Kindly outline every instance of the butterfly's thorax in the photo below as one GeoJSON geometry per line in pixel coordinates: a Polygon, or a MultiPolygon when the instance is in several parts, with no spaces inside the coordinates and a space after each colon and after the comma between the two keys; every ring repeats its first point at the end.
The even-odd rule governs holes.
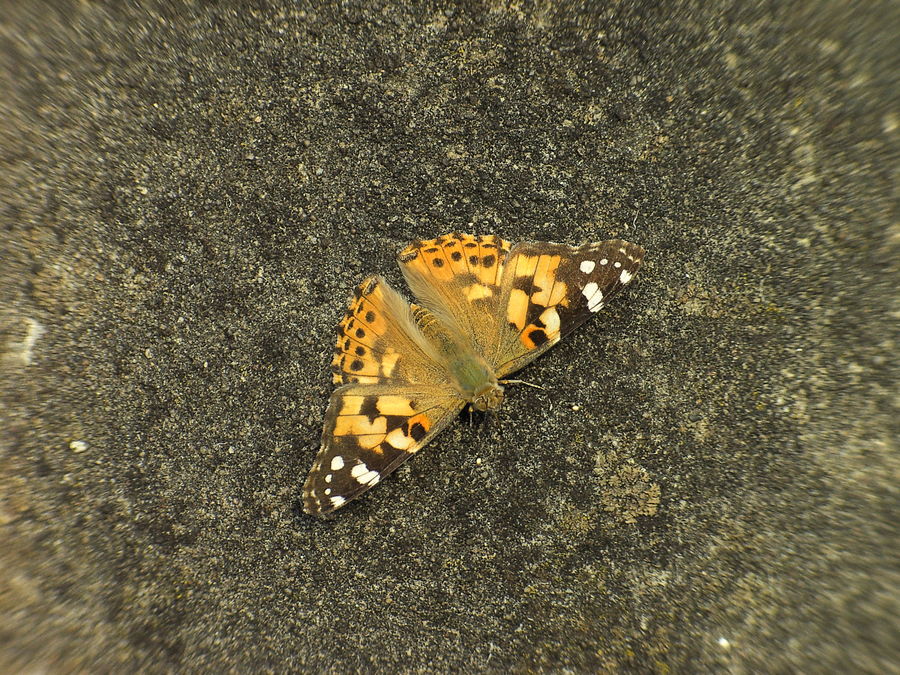
{"type": "Polygon", "coordinates": [[[502,388],[499,384],[491,366],[475,349],[469,340],[448,327],[439,320],[432,318],[424,332],[436,349],[441,361],[447,370],[461,396],[480,410],[497,409],[502,401],[502,388]]]}
{"type": "Polygon", "coordinates": [[[473,353],[459,352],[456,357],[448,362],[449,369],[455,380],[458,388],[464,399],[471,403],[478,410],[491,410],[499,408],[502,398],[503,388],[499,385],[495,376],[486,362],[473,353]]]}

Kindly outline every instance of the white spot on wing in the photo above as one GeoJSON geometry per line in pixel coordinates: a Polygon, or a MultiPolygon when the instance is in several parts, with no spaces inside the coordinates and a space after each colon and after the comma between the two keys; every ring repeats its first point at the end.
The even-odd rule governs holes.
{"type": "Polygon", "coordinates": [[[620,275],[620,280],[623,285],[629,283],[633,276],[628,270],[623,270],[620,275]]]}
{"type": "Polygon", "coordinates": [[[560,329],[560,318],[555,308],[551,307],[543,311],[539,318],[544,325],[545,334],[550,335],[554,335],[558,333],[560,329]]]}
{"type": "Polygon", "coordinates": [[[615,269],[616,268],[620,268],[621,267],[621,263],[620,261],[616,261],[614,264],[615,269]]]}
{"type": "Polygon", "coordinates": [[[581,262],[580,267],[581,272],[585,274],[590,274],[594,270],[595,266],[595,262],[591,260],[586,260],[581,262]]]}
{"type": "Polygon", "coordinates": [[[600,260],[600,264],[605,266],[606,265],[608,264],[608,259],[604,258],[600,260]]]}
{"type": "Polygon", "coordinates": [[[588,303],[588,309],[592,312],[596,312],[603,307],[603,302],[604,296],[596,283],[592,282],[585,286],[582,292],[588,303]]]}
{"type": "Polygon", "coordinates": [[[341,470],[344,466],[344,462],[342,456],[336,456],[332,458],[330,466],[333,471],[337,471],[341,470]]]}
{"type": "Polygon", "coordinates": [[[365,463],[360,462],[351,469],[351,476],[363,485],[375,485],[380,479],[380,474],[376,471],[369,469],[365,463]]]}
{"type": "Polygon", "coordinates": [[[410,436],[404,434],[402,430],[398,428],[393,430],[385,436],[385,440],[393,447],[397,449],[407,451],[415,444],[415,440],[410,436]]]}
{"type": "Polygon", "coordinates": [[[338,508],[346,502],[346,500],[344,497],[337,495],[339,496],[334,496],[330,497],[331,504],[334,508],[338,508]]]}

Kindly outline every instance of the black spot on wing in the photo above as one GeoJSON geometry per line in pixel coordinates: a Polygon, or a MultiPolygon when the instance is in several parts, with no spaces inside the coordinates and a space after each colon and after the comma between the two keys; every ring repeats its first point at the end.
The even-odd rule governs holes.
{"type": "Polygon", "coordinates": [[[360,408],[360,414],[364,415],[368,418],[370,423],[373,423],[376,418],[380,416],[377,406],[377,397],[373,396],[366,396],[360,408]]]}
{"type": "Polygon", "coordinates": [[[530,331],[527,336],[533,343],[535,347],[539,347],[544,344],[548,341],[548,337],[545,331],[541,328],[537,328],[530,331]]]}
{"type": "Polygon", "coordinates": [[[421,441],[427,434],[427,430],[425,428],[422,424],[417,422],[410,428],[409,432],[413,439],[417,442],[421,441]]]}
{"type": "Polygon", "coordinates": [[[383,415],[386,421],[386,432],[390,432],[396,429],[402,429],[406,434],[407,417],[402,415],[383,415]]]}
{"type": "Polygon", "coordinates": [[[512,286],[515,289],[521,290],[530,293],[533,287],[533,277],[529,276],[516,276],[513,281],[512,286]]]}

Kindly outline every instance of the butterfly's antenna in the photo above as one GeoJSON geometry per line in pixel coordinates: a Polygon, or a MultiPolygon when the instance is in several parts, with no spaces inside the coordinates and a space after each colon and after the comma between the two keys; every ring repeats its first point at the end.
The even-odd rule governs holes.
{"type": "Polygon", "coordinates": [[[504,385],[511,384],[520,384],[528,386],[534,388],[538,389],[545,390],[546,388],[540,385],[525,381],[516,379],[509,379],[505,380],[499,380],[499,383],[504,385]]]}

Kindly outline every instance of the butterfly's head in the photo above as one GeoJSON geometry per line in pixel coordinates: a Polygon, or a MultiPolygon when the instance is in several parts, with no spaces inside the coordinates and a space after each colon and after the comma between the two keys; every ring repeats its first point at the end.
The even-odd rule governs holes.
{"type": "Polygon", "coordinates": [[[476,393],[471,402],[472,407],[478,411],[493,411],[498,409],[503,401],[504,391],[503,387],[496,383],[490,383],[476,393]]]}

